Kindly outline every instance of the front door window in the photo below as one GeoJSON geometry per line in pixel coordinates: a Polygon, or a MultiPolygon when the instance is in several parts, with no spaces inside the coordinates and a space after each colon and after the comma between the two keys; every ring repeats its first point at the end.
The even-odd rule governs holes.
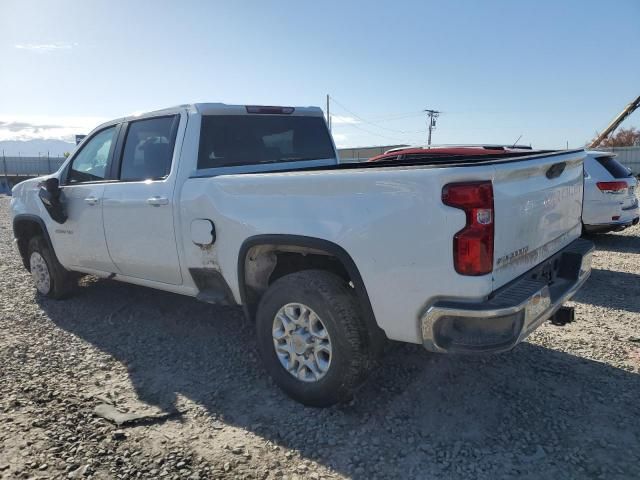
{"type": "Polygon", "coordinates": [[[74,184],[86,182],[94,182],[106,179],[108,158],[114,140],[116,128],[114,126],[101,131],[94,136],[83,146],[81,151],[75,155],[70,167],[68,179],[68,184],[74,184]]]}

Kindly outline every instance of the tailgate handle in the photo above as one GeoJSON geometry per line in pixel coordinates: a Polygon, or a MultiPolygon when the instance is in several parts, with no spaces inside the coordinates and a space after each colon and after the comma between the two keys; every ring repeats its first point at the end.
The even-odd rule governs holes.
{"type": "Polygon", "coordinates": [[[559,177],[563,172],[566,166],[566,162],[561,162],[554,164],[546,170],[546,178],[551,179],[559,177]]]}

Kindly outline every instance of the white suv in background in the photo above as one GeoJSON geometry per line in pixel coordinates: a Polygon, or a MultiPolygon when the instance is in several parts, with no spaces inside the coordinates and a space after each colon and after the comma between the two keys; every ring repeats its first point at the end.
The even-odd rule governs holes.
{"type": "Polygon", "coordinates": [[[606,152],[594,151],[588,151],[584,164],[584,200],[582,217],[585,233],[600,233],[622,230],[632,225],[636,225],[639,220],[639,211],[636,193],[637,180],[629,170],[614,158],[615,154],[606,152]]]}

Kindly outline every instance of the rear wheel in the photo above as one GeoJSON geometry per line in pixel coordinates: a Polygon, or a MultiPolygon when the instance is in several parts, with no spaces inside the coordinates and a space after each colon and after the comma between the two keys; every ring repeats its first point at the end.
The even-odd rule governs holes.
{"type": "Polygon", "coordinates": [[[370,358],[369,338],[354,292],[343,279],[329,272],[314,270],[307,270],[287,275],[274,282],[261,299],[257,314],[257,327],[258,345],[266,368],[275,381],[289,396],[306,405],[322,407],[349,400],[366,375],[370,358]]]}
{"type": "Polygon", "coordinates": [[[60,264],[54,254],[41,236],[37,236],[30,239],[28,251],[30,270],[35,287],[39,293],[49,298],[60,299],[69,295],[73,291],[75,277],[60,264]]]}

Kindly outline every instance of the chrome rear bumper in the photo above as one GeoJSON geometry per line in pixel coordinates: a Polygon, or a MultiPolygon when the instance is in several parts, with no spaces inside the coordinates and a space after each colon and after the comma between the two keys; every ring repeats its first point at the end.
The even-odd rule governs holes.
{"type": "Polygon", "coordinates": [[[534,330],[557,311],[560,307],[576,293],[589,277],[591,270],[591,257],[594,246],[592,242],[582,239],[578,239],[530,271],[491,294],[485,302],[469,303],[453,299],[440,301],[429,307],[421,320],[421,327],[424,347],[430,351],[446,353],[465,353],[498,352],[509,350],[522,341],[534,330]]]}

